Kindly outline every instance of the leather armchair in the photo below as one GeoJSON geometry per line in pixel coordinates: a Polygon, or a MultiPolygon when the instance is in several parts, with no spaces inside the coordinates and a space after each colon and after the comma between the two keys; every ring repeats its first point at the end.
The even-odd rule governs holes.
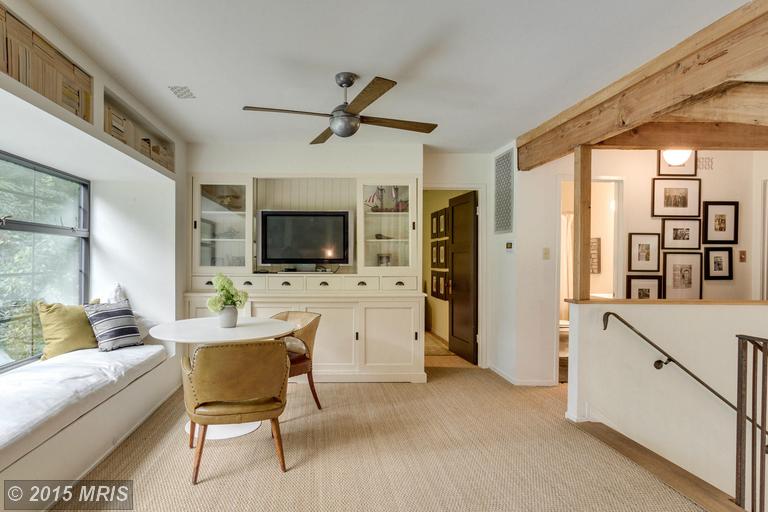
{"type": "Polygon", "coordinates": [[[197,481],[207,427],[214,424],[231,424],[270,420],[278,458],[281,470],[286,471],[278,418],[285,408],[290,365],[284,342],[279,341],[200,346],[195,350],[191,360],[186,355],[182,360],[182,373],[185,407],[191,422],[189,446],[193,448],[196,425],[200,426],[195,454],[193,474],[193,485],[197,481]]]}
{"type": "Polygon", "coordinates": [[[321,315],[317,313],[298,311],[285,311],[272,316],[272,318],[296,324],[297,328],[292,334],[280,339],[285,343],[290,361],[290,377],[306,374],[311,392],[318,409],[322,409],[315,387],[312,370],[312,362],[316,333],[319,326],[321,315]]]}

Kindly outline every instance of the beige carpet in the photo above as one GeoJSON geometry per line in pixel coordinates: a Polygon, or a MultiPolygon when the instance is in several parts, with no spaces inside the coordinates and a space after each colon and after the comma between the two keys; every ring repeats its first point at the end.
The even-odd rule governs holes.
{"type": "Polygon", "coordinates": [[[429,332],[425,332],[425,356],[450,356],[454,355],[448,348],[445,343],[441,339],[429,332]]]}
{"type": "Polygon", "coordinates": [[[133,479],[136,493],[135,511],[293,511],[297,510],[320,511],[617,511],[670,512],[699,510],[696,506],[614,451],[565,421],[565,388],[516,388],[487,370],[438,368],[428,370],[429,384],[317,384],[324,411],[316,410],[306,384],[290,385],[289,406],[281,419],[288,473],[280,473],[268,427],[238,439],[206,442],[199,485],[190,485],[193,453],[186,447],[182,395],[178,392],[87,477],[94,479],[133,479]]]}

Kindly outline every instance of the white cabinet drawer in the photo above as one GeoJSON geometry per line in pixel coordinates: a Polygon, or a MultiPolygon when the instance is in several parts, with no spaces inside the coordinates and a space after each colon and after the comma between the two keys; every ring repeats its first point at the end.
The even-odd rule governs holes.
{"type": "Polygon", "coordinates": [[[344,278],[344,290],[370,291],[377,291],[379,288],[379,277],[350,276],[344,278]]]}
{"type": "Polygon", "coordinates": [[[343,278],[336,276],[308,276],[306,279],[306,289],[316,291],[324,291],[341,290],[343,287],[343,278]]]}
{"type": "Polygon", "coordinates": [[[397,277],[391,276],[386,276],[381,278],[381,289],[384,291],[396,291],[405,290],[412,291],[418,289],[418,279],[414,276],[397,277]]]}
{"type": "Polygon", "coordinates": [[[299,291],[304,290],[304,277],[300,276],[293,276],[282,275],[278,276],[268,276],[268,289],[278,291],[299,291]]]}
{"type": "MultiPolygon", "coordinates": [[[[266,278],[263,276],[235,276],[231,278],[236,288],[248,292],[262,290],[266,290],[266,278]]],[[[192,281],[192,290],[197,291],[214,291],[213,280],[213,276],[193,276],[192,281]]]]}

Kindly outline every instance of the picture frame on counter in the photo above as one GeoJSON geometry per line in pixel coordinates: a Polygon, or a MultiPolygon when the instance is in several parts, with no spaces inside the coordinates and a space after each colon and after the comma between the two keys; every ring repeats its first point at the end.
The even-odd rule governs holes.
{"type": "Polygon", "coordinates": [[[664,252],[664,269],[663,276],[664,286],[663,293],[666,300],[701,300],[703,293],[703,260],[701,252],[664,252]]]}
{"type": "Polygon", "coordinates": [[[738,244],[739,234],[739,201],[706,201],[704,204],[704,221],[703,244],[738,244]]]}
{"type": "Polygon", "coordinates": [[[712,248],[705,248],[704,257],[704,280],[733,280],[733,249],[730,247],[716,247],[712,248]]]}
{"type": "Polygon", "coordinates": [[[688,178],[652,178],[652,192],[651,205],[652,217],[687,218],[697,218],[701,216],[701,180],[688,178]]]}
{"type": "Polygon", "coordinates": [[[626,298],[634,300],[657,300],[663,298],[663,285],[662,276],[627,275],[626,280],[626,298]]]}
{"type": "Polygon", "coordinates": [[[666,218],[662,220],[662,249],[667,250],[699,250],[701,247],[701,219],[668,219],[666,218]]]}
{"type": "Polygon", "coordinates": [[[697,155],[697,151],[693,151],[691,156],[683,165],[675,166],[669,165],[662,156],[662,152],[660,149],[657,153],[657,176],[673,176],[677,177],[686,176],[697,176],[698,172],[697,155]]]}
{"type": "Polygon", "coordinates": [[[660,235],[657,233],[628,233],[628,272],[660,272],[660,235]]]}

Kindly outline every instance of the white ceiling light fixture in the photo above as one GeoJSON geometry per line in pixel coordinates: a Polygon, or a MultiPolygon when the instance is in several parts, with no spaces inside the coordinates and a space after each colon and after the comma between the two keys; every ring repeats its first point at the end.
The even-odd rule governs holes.
{"type": "Polygon", "coordinates": [[[667,149],[662,151],[662,156],[664,160],[669,166],[676,167],[680,167],[685,165],[689,160],[693,152],[691,149],[667,149]]]}

